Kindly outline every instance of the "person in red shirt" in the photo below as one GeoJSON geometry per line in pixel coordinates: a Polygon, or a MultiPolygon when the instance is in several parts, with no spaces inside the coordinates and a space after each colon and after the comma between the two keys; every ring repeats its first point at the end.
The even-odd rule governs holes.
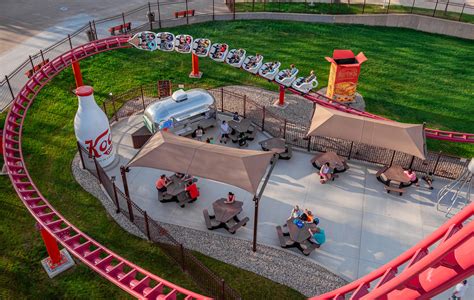
{"type": "Polygon", "coordinates": [[[225,202],[223,203],[230,204],[234,203],[236,199],[234,193],[230,192],[228,194],[227,200],[223,201],[225,202]]]}
{"type": "Polygon", "coordinates": [[[196,183],[192,182],[187,183],[185,190],[190,198],[191,198],[191,201],[189,202],[193,202],[196,201],[200,194],[197,186],[196,183]]]}
{"type": "Polygon", "coordinates": [[[166,176],[166,175],[162,174],[164,175],[159,176],[161,177],[156,181],[156,184],[155,184],[158,191],[164,193],[167,191],[167,186],[169,185],[170,181],[166,176]]]}

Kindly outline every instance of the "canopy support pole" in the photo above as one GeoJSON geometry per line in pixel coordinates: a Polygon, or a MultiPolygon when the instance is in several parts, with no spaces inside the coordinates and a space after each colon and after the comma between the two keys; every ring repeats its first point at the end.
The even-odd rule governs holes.
{"type": "Polygon", "coordinates": [[[128,167],[121,166],[120,169],[122,179],[124,190],[125,195],[129,198],[130,198],[128,184],[126,173],[127,171],[128,173],[129,169],[128,167]]]}
{"type": "Polygon", "coordinates": [[[257,248],[257,236],[258,216],[258,212],[259,204],[260,200],[268,182],[274,168],[278,160],[278,154],[275,154],[272,159],[271,161],[271,165],[270,169],[267,173],[263,184],[262,185],[258,194],[254,195],[253,200],[255,205],[254,222],[253,243],[253,249],[252,247],[253,252],[256,252],[257,248]]]}

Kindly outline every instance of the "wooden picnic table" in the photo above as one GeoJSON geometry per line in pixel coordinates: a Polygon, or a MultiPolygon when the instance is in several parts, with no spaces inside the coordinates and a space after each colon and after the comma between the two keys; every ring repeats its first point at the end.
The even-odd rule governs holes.
{"type": "Polygon", "coordinates": [[[270,138],[260,142],[259,143],[261,146],[262,150],[266,151],[270,151],[271,150],[279,154],[285,152],[287,148],[285,139],[280,138],[270,138]]]}
{"type": "Polygon", "coordinates": [[[317,227],[315,223],[308,223],[304,222],[302,229],[292,222],[296,219],[292,218],[288,220],[287,219],[286,224],[288,229],[288,233],[283,233],[281,226],[276,227],[277,232],[280,242],[281,247],[286,248],[296,247],[306,256],[310,254],[314,250],[320,246],[310,241],[311,235],[309,232],[309,228],[314,229],[317,227]]]}
{"type": "Polygon", "coordinates": [[[228,121],[228,125],[233,129],[239,133],[246,133],[250,128],[252,124],[250,119],[243,119],[238,122],[233,120],[228,121]]]}
{"type": "Polygon", "coordinates": [[[236,201],[232,203],[225,203],[226,199],[225,198],[221,198],[217,200],[212,204],[216,220],[222,223],[226,223],[236,216],[242,211],[243,203],[242,201],[236,201]]]}
{"type": "Polygon", "coordinates": [[[243,203],[242,201],[235,201],[232,203],[225,203],[226,199],[224,198],[220,198],[213,203],[214,215],[211,215],[210,216],[206,208],[203,212],[207,228],[210,230],[212,230],[220,228],[224,228],[231,233],[234,234],[239,227],[245,226],[249,219],[250,218],[246,217],[241,220],[238,218],[238,214],[242,211],[243,203]],[[211,219],[215,219],[218,223],[217,225],[212,225],[211,219]],[[233,221],[233,225],[229,223],[233,221]]]}
{"type": "MultiPolygon", "coordinates": [[[[173,175],[168,178],[172,181],[167,187],[166,194],[170,196],[169,198],[165,198],[159,194],[159,200],[164,203],[169,202],[177,202],[182,208],[187,203],[191,202],[192,200],[187,194],[185,189],[186,185],[189,180],[183,180],[175,175],[173,175]]],[[[197,179],[193,179],[193,183],[197,181],[197,179]]]]}
{"type": "Polygon", "coordinates": [[[399,182],[401,186],[407,186],[411,185],[409,178],[405,175],[404,171],[405,171],[401,166],[397,165],[392,165],[391,167],[387,168],[383,171],[380,174],[378,178],[382,182],[387,185],[392,181],[399,182]]]}
{"type": "Polygon", "coordinates": [[[314,167],[320,169],[325,163],[329,162],[330,166],[334,171],[334,173],[337,173],[346,171],[349,167],[346,162],[346,160],[338,155],[334,152],[327,152],[323,153],[320,153],[316,155],[311,159],[311,163],[312,163],[314,167]]]}
{"type": "Polygon", "coordinates": [[[300,243],[310,238],[311,236],[309,232],[310,227],[311,228],[316,228],[316,226],[314,223],[310,223],[304,222],[303,221],[304,225],[301,229],[295,224],[292,222],[296,219],[292,218],[286,221],[286,223],[288,228],[290,238],[295,242],[300,243]]]}
{"type": "Polygon", "coordinates": [[[171,182],[167,187],[167,193],[173,196],[176,196],[181,193],[185,191],[186,183],[186,181],[183,181],[179,178],[173,175],[173,176],[170,177],[171,181],[171,182]]]}

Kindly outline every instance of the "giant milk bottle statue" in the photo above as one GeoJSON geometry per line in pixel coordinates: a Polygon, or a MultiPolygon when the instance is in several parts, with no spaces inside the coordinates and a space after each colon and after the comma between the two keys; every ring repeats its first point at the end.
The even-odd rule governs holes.
{"type": "Polygon", "coordinates": [[[94,156],[99,164],[103,167],[110,165],[114,161],[115,155],[111,137],[111,132],[108,120],[104,112],[99,107],[95,101],[93,94],[93,88],[90,86],[82,86],[76,89],[76,94],[79,100],[79,104],[74,121],[74,126],[76,138],[82,147],[86,149],[90,155],[94,156]]]}

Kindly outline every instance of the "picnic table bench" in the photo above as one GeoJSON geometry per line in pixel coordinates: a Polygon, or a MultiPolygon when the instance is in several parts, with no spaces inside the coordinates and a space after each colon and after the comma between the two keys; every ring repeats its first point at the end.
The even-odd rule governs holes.
{"type": "Polygon", "coordinates": [[[109,28],[108,30],[111,34],[112,35],[116,35],[116,31],[123,34],[129,32],[131,29],[131,22],[128,22],[128,23],[117,25],[109,28]]]}
{"type": "Polygon", "coordinates": [[[398,188],[393,186],[384,186],[384,187],[388,194],[389,193],[392,191],[394,192],[398,192],[401,197],[405,191],[403,188],[399,188],[398,186],[398,188]]]}
{"type": "Polygon", "coordinates": [[[314,156],[311,160],[312,165],[319,170],[325,163],[329,162],[330,166],[334,171],[334,173],[337,173],[346,171],[349,167],[346,162],[346,160],[341,157],[336,153],[331,151],[331,152],[320,153],[314,156]]]}
{"type": "Polygon", "coordinates": [[[189,10],[177,11],[175,13],[175,18],[182,17],[190,16],[194,16],[195,14],[195,10],[193,9],[189,10]]]}
{"type": "Polygon", "coordinates": [[[214,230],[220,228],[224,228],[232,234],[234,234],[241,226],[245,226],[249,220],[248,216],[240,220],[237,215],[242,211],[243,201],[236,201],[233,203],[225,203],[226,199],[220,198],[213,203],[214,215],[210,215],[207,209],[203,209],[204,220],[205,218],[206,227],[210,230],[214,230]],[[218,222],[217,226],[213,224],[212,219],[218,222]]]}

